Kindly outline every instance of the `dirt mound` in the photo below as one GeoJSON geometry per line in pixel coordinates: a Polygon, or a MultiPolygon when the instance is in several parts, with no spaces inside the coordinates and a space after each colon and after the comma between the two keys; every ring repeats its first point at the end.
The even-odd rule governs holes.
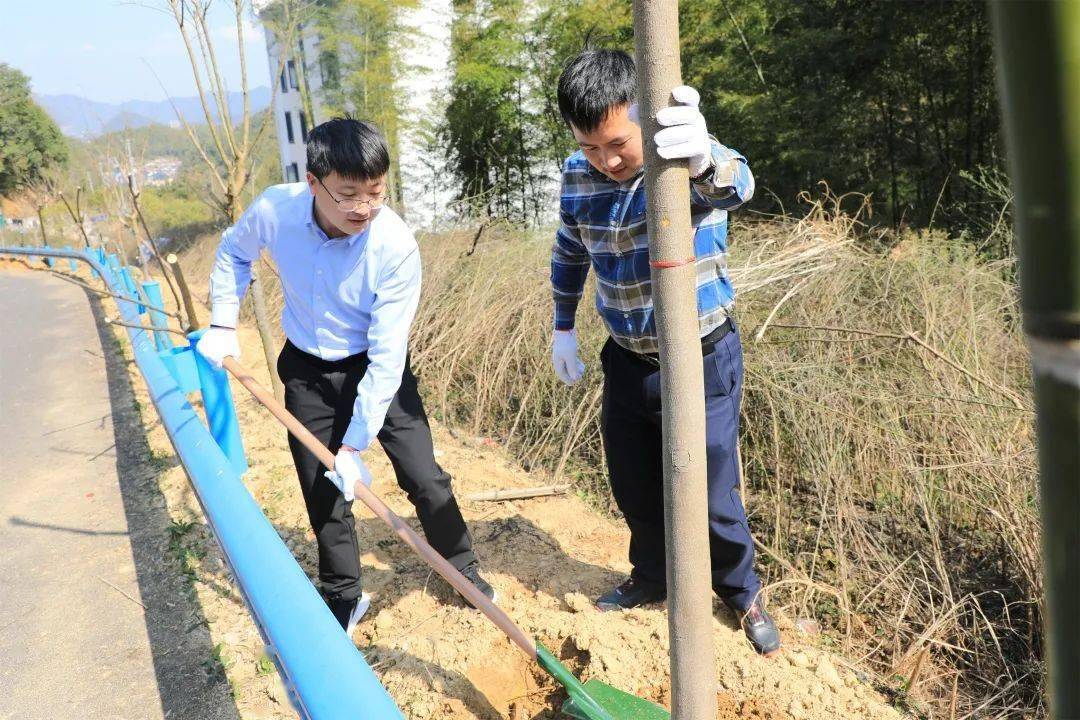
{"type": "MultiPolygon", "coordinates": [[[[607,614],[596,611],[590,600],[623,579],[628,570],[626,527],[593,511],[579,497],[565,496],[501,503],[461,502],[486,575],[499,592],[499,604],[528,632],[557,654],[583,679],[598,678],[633,694],[668,704],[668,626],[662,607],[607,614]]],[[[565,695],[551,679],[526,660],[483,616],[471,609],[364,508],[356,509],[366,588],[374,602],[353,639],[408,718],[554,718],[565,695]]],[[[767,720],[901,717],[870,685],[843,660],[812,646],[779,614],[786,647],[779,659],[762,660],[747,644],[733,617],[717,602],[713,627],[717,657],[716,674],[720,718],[767,720]]],[[[229,579],[181,469],[174,464],[170,447],[139,380],[136,384],[155,456],[162,457],[160,480],[170,511],[180,526],[195,520],[191,530],[174,531],[173,545],[177,569],[192,574],[216,647],[210,662],[222,665],[232,684],[238,706],[245,718],[293,717],[275,673],[262,656],[261,641],[229,579]]],[[[234,391],[251,469],[244,480],[306,572],[316,575],[316,552],[282,430],[237,384],[234,391]]],[[[517,470],[489,440],[459,436],[436,426],[437,459],[454,477],[458,497],[482,490],[543,484],[543,479],[517,470]]],[[[420,527],[381,450],[367,452],[377,491],[394,510],[420,527]]],[[[268,382],[255,332],[242,331],[244,361],[264,383],[268,382]]]]}

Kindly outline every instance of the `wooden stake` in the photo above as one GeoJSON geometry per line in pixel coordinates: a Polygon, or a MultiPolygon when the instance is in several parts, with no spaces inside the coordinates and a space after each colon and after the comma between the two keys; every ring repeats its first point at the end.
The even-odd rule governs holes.
{"type": "Polygon", "coordinates": [[[714,720],[717,714],[708,520],[704,385],[696,296],[696,274],[689,197],[689,180],[686,160],[666,161],[659,158],[653,138],[658,129],[656,111],[673,103],[670,92],[681,83],[677,0],[634,0],[633,8],[640,120],[645,148],[645,181],[654,310],[659,343],[664,464],[664,493],[671,676],[672,717],[681,720],[714,720]]]}
{"type": "Polygon", "coordinates": [[[199,320],[194,303],[180,264],[178,258],[174,253],[170,253],[165,259],[174,276],[180,291],[188,321],[187,326],[188,332],[192,332],[201,328],[202,326],[199,320]]]}
{"type": "MultiPolygon", "coordinates": [[[[135,215],[139,222],[150,245],[161,271],[172,294],[178,310],[182,304],[176,287],[166,267],[165,262],[142,214],[138,199],[140,194],[135,187],[133,174],[129,173],[127,177],[129,193],[132,200],[135,215]]],[[[133,226],[132,230],[136,245],[136,254],[138,251],[138,240],[137,235],[133,226]]]]}
{"type": "Polygon", "coordinates": [[[276,348],[268,319],[266,305],[261,283],[258,277],[256,269],[252,266],[249,290],[252,300],[257,326],[261,341],[274,395],[278,402],[284,403],[284,389],[276,370],[276,348]]]}

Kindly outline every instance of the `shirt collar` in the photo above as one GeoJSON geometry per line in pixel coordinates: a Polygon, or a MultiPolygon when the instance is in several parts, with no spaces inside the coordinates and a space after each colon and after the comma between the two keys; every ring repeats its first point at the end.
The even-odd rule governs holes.
{"type": "Polygon", "coordinates": [[[314,197],[312,197],[310,202],[306,204],[306,212],[305,223],[319,239],[325,242],[342,242],[351,247],[361,237],[365,235],[371,228],[371,222],[362,232],[339,238],[330,238],[317,222],[314,216],[314,197]]]}
{"type": "Polygon", "coordinates": [[[620,186],[627,185],[631,185],[644,171],[644,165],[632,176],[623,181],[615,181],[597,169],[590,163],[586,159],[586,175],[593,179],[598,181],[620,186]]]}

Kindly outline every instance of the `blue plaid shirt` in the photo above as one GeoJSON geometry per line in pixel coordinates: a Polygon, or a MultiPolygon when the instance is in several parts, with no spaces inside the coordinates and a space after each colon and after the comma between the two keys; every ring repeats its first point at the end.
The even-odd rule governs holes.
{"type": "MultiPolygon", "coordinates": [[[[563,167],[560,211],[561,223],[553,246],[551,279],[554,297],[554,324],[556,331],[573,329],[577,310],[591,262],[597,278],[596,307],[615,342],[639,354],[659,351],[654,321],[643,171],[621,183],[611,180],[591,166],[580,150],[569,157],[563,167]]],[[[697,274],[697,294],[700,334],[702,338],[725,321],[734,301],[734,290],[727,273],[727,212],[750,200],[754,191],[754,180],[744,156],[712,140],[713,177],[689,185],[697,274]]]]}

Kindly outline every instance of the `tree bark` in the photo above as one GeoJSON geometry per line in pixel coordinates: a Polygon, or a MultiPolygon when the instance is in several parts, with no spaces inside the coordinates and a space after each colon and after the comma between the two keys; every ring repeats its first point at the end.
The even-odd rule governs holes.
{"type": "Polygon", "coordinates": [[[671,676],[672,717],[678,720],[714,720],[717,714],[708,533],[704,387],[696,296],[696,277],[686,161],[662,161],[657,155],[653,138],[658,128],[655,118],[657,110],[671,104],[670,91],[681,83],[677,0],[635,0],[633,5],[639,109],[645,145],[645,178],[654,310],[659,340],[664,468],[664,496],[671,676]]]}
{"type": "Polygon", "coordinates": [[[62,192],[57,193],[84,240],[85,245],[89,249],[91,245],[83,224],[81,211],[79,208],[80,202],[81,188],[78,188],[76,196],[76,207],[73,209],[62,192]]]}
{"type": "Polygon", "coordinates": [[[174,253],[170,253],[165,259],[171,269],[179,287],[181,296],[183,300],[185,312],[187,316],[187,332],[192,332],[202,327],[192,298],[191,293],[178,258],[174,253]]]}
{"type": "Polygon", "coordinates": [[[43,215],[43,207],[40,205],[36,205],[36,211],[39,221],[39,229],[42,239],[43,246],[48,246],[43,215]]]}
{"type": "Polygon", "coordinates": [[[261,281],[259,280],[257,270],[252,267],[249,291],[252,301],[257,327],[261,341],[274,395],[279,402],[284,403],[284,389],[276,370],[276,347],[268,318],[265,299],[262,289],[261,281]]]}
{"type": "Polygon", "coordinates": [[[1080,614],[1076,609],[1080,588],[1080,474],[1080,218],[1080,2],[1034,3],[998,1],[991,4],[999,63],[1000,92],[1016,207],[1015,216],[1023,322],[1032,357],[1038,440],[1043,554],[1046,592],[1045,617],[1051,717],[1080,718],[1080,614]]]}
{"type": "MultiPolygon", "coordinates": [[[[142,214],[138,201],[139,193],[135,188],[133,175],[129,173],[127,177],[129,192],[132,202],[134,213],[138,220],[150,245],[156,260],[173,296],[178,310],[182,309],[180,297],[176,287],[169,273],[165,262],[142,214]]],[[[135,252],[138,253],[138,243],[136,242],[135,252]]],[[[189,319],[187,324],[192,325],[193,321],[189,319]]]]}

